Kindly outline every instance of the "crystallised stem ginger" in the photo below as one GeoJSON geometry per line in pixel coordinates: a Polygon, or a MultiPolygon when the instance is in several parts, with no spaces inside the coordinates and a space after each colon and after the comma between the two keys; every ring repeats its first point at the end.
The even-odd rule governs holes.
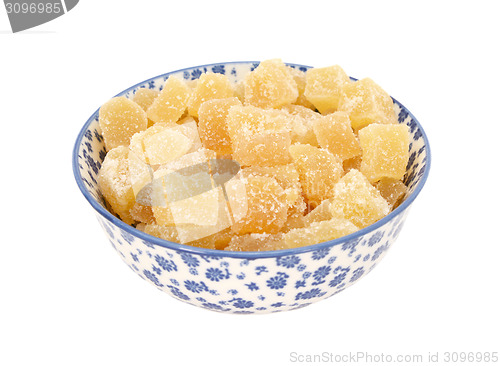
{"type": "Polygon", "coordinates": [[[233,251],[259,251],[289,249],[336,239],[373,224],[385,216],[403,201],[407,192],[404,179],[409,158],[409,132],[407,126],[398,123],[391,97],[369,77],[353,82],[339,65],[305,70],[285,65],[279,58],[261,62],[254,70],[235,82],[226,75],[208,72],[191,81],[170,75],[160,91],[144,88],[137,89],[130,99],[114,97],[100,108],[99,121],[107,152],[98,175],[99,188],[110,209],[125,222],[148,234],[166,240],[202,248],[233,251]]]}

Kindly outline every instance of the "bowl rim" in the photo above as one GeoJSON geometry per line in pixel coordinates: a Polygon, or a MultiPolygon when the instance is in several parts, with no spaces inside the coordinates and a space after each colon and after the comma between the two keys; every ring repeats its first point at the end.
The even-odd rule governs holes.
{"type": "MultiPolygon", "coordinates": [[[[94,120],[99,111],[100,107],[92,114],[83,126],[78,134],[73,148],[72,165],[73,173],[78,187],[91,206],[102,216],[120,229],[148,243],[172,250],[205,256],[218,257],[229,257],[247,259],[270,258],[288,256],[325,249],[353,240],[377,229],[404,212],[413,202],[421,191],[427,180],[431,164],[431,152],[427,136],[422,126],[412,113],[401,103],[391,96],[394,102],[400,105],[414,121],[421,132],[426,154],[425,170],[419,182],[412,193],[395,209],[386,216],[373,224],[348,235],[332,240],[296,248],[268,251],[253,251],[241,252],[202,248],[168,241],[145,233],[122,221],[113,215],[94,198],[84,185],[80,172],[78,158],[79,149],[84,135],[90,125],[94,120]]],[[[219,65],[242,64],[259,64],[261,61],[232,61],[230,62],[219,62],[184,68],[158,75],[145,80],[125,89],[114,96],[121,96],[153,80],[192,69],[208,67],[219,65]]],[[[289,66],[312,68],[305,65],[285,62],[289,66]]]]}

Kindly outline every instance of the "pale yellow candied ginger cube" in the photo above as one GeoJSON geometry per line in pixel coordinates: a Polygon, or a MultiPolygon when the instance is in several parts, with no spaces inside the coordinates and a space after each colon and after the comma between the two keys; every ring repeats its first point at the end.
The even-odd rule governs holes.
{"type": "Polygon", "coordinates": [[[155,123],[175,123],[180,119],[186,109],[189,98],[191,94],[191,91],[184,81],[179,78],[171,75],[166,81],[161,92],[148,109],[147,114],[148,118],[155,123]]]}
{"type": "Polygon", "coordinates": [[[298,93],[298,97],[296,101],[295,101],[293,105],[299,105],[311,110],[315,109],[314,105],[306,98],[304,94],[306,86],[306,72],[300,70],[300,69],[292,67],[288,67],[289,71],[297,85],[298,93]]]}
{"type": "Polygon", "coordinates": [[[286,199],[289,210],[300,206],[303,201],[301,194],[301,187],[298,172],[293,164],[288,164],[286,165],[279,165],[267,167],[253,166],[244,168],[241,172],[244,177],[250,177],[261,176],[273,178],[278,182],[285,192],[287,199],[286,199]]]}
{"type": "Polygon", "coordinates": [[[166,128],[161,131],[151,136],[146,137],[143,141],[145,154],[147,163],[153,165],[162,165],[175,160],[188,152],[192,145],[192,141],[190,139],[180,132],[170,128],[166,128]]]}
{"type": "Polygon", "coordinates": [[[284,235],[284,240],[287,247],[294,248],[321,243],[322,242],[333,240],[353,233],[360,229],[350,221],[343,218],[333,218],[328,220],[318,222],[314,221],[308,226],[291,230],[284,235]]]}
{"type": "Polygon", "coordinates": [[[290,147],[290,153],[296,168],[299,173],[302,189],[306,198],[310,201],[314,201],[319,205],[320,202],[333,196],[333,189],[335,184],[341,177],[343,173],[342,163],[339,158],[325,149],[321,149],[307,144],[295,144],[290,147]]]}
{"type": "Polygon", "coordinates": [[[146,88],[139,88],[135,93],[132,99],[135,103],[136,103],[146,112],[156,98],[159,94],[159,92],[155,90],[146,88]]]}
{"type": "Polygon", "coordinates": [[[330,207],[331,203],[329,199],[324,200],[304,217],[304,226],[308,226],[315,222],[325,221],[333,218],[334,216],[330,207]]]}
{"type": "Polygon", "coordinates": [[[245,186],[245,192],[244,197],[238,196],[233,200],[230,198],[231,209],[233,214],[238,211],[244,213],[231,227],[234,232],[240,235],[250,233],[276,233],[281,229],[287,218],[287,210],[286,195],[283,189],[274,178],[262,177],[254,177],[243,179],[245,186]],[[244,206],[244,209],[239,209],[238,206],[244,206]]]}
{"type": "Polygon", "coordinates": [[[306,73],[306,86],[304,94],[309,101],[313,104],[320,113],[325,114],[336,111],[338,108],[341,91],[344,86],[349,83],[349,78],[342,68],[337,65],[326,67],[308,69],[306,73]]]}
{"type": "Polygon", "coordinates": [[[394,110],[394,104],[392,98],[377,84],[369,78],[365,78],[345,85],[342,90],[339,102],[338,110],[348,113],[352,127],[356,131],[372,123],[391,124],[397,123],[397,117],[394,110]]]}
{"type": "Polygon", "coordinates": [[[229,243],[229,245],[223,250],[230,251],[266,251],[286,249],[288,248],[285,244],[283,238],[283,234],[271,234],[263,233],[261,234],[255,233],[248,234],[239,236],[234,236],[229,243]]]}
{"type": "Polygon", "coordinates": [[[408,190],[407,186],[401,181],[393,178],[382,178],[374,185],[389,204],[391,208],[397,207],[397,205],[401,202],[408,190]]]}
{"type": "Polygon", "coordinates": [[[125,223],[130,224],[134,222],[130,212],[135,202],[135,198],[130,179],[128,164],[128,155],[129,151],[127,147],[123,146],[119,146],[109,151],[104,160],[99,171],[97,179],[99,188],[105,199],[112,209],[125,223]]]}
{"type": "Polygon", "coordinates": [[[189,245],[211,249],[224,250],[229,244],[232,239],[235,235],[229,227],[212,235],[201,238],[187,243],[189,245]]]}
{"type": "Polygon", "coordinates": [[[229,109],[227,120],[228,135],[230,136],[232,144],[233,156],[242,166],[248,165],[269,166],[285,164],[290,162],[289,146],[291,142],[289,128],[289,120],[286,113],[276,110],[267,110],[252,106],[234,106],[229,109]]]}
{"type": "Polygon", "coordinates": [[[146,114],[138,104],[124,97],[116,97],[103,104],[99,111],[99,123],[107,151],[119,146],[128,146],[133,135],[138,132],[145,130],[147,128],[148,122],[146,114]]]}
{"type": "Polygon", "coordinates": [[[398,180],[404,178],[409,157],[409,135],[408,126],[401,124],[393,124],[389,125],[379,124],[372,124],[359,131],[359,138],[363,154],[360,170],[372,183],[377,181],[384,177],[389,178],[393,178],[398,180]]]}
{"type": "Polygon", "coordinates": [[[340,212],[345,218],[349,220],[357,226],[363,228],[372,224],[387,215],[390,211],[389,205],[376,188],[372,186],[366,177],[358,170],[352,169],[346,174],[335,184],[334,191],[334,196],[331,200],[331,207],[334,212],[340,212]]]}
{"type": "Polygon", "coordinates": [[[146,224],[145,226],[141,226],[141,228],[146,234],[154,236],[172,242],[179,243],[179,239],[176,226],[171,225],[146,224]]]}
{"type": "Polygon", "coordinates": [[[256,69],[245,76],[245,103],[264,108],[278,108],[286,104],[294,103],[299,95],[297,85],[287,66],[279,59],[262,61],[256,69]]]}
{"type": "Polygon", "coordinates": [[[234,92],[233,87],[228,79],[225,75],[217,73],[206,73],[201,75],[188,102],[188,111],[191,116],[198,117],[198,110],[203,102],[214,99],[221,99],[234,97],[234,92]]]}
{"type": "Polygon", "coordinates": [[[131,217],[135,220],[143,223],[152,224],[156,223],[152,209],[152,207],[147,205],[143,205],[137,202],[135,202],[135,203],[131,209],[130,208],[130,213],[131,217]]]}
{"type": "Polygon", "coordinates": [[[295,143],[297,142],[314,146],[319,146],[313,127],[313,122],[322,115],[314,111],[301,105],[290,104],[282,107],[281,110],[290,114],[291,143],[295,143]]]}
{"type": "Polygon", "coordinates": [[[320,146],[328,150],[335,155],[339,157],[342,161],[361,155],[362,151],[359,143],[351,127],[351,122],[348,116],[345,112],[336,112],[317,119],[313,121],[313,128],[320,146]]]}
{"type": "Polygon", "coordinates": [[[228,133],[226,121],[230,106],[241,105],[241,103],[238,98],[234,97],[233,98],[215,99],[202,103],[198,111],[199,121],[198,125],[200,137],[205,147],[223,155],[232,153],[231,140],[228,133]]]}
{"type": "Polygon", "coordinates": [[[245,87],[244,80],[239,80],[234,86],[234,96],[238,98],[242,104],[243,103],[245,102],[245,87]]]}

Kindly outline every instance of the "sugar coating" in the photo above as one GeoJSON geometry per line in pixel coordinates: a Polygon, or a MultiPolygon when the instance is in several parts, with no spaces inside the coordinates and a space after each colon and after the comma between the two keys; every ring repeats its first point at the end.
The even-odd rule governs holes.
{"type": "Polygon", "coordinates": [[[331,153],[327,150],[304,144],[293,144],[289,150],[296,168],[299,173],[302,189],[305,196],[309,201],[313,201],[319,204],[320,202],[333,196],[333,189],[335,184],[341,177],[343,173],[342,163],[339,158],[331,153]]]}
{"type": "Polygon", "coordinates": [[[397,207],[398,204],[405,195],[407,193],[408,189],[405,184],[401,181],[393,178],[382,178],[374,185],[379,191],[382,196],[389,204],[391,208],[397,207]]]}
{"type": "Polygon", "coordinates": [[[403,180],[408,160],[409,134],[406,125],[398,125],[391,98],[369,78],[352,83],[339,66],[304,71],[284,65],[280,60],[267,60],[234,86],[225,75],[208,73],[195,80],[185,81],[175,77],[168,78],[160,93],[146,88],[137,89],[131,101],[123,97],[110,99],[100,110],[100,122],[108,151],[98,176],[98,185],[110,209],[125,222],[149,234],[166,240],[202,248],[238,251],[279,250],[314,244],[344,236],[369,225],[383,217],[403,201],[407,192],[403,180]]]}
{"type": "Polygon", "coordinates": [[[297,105],[302,106],[308,109],[313,110],[315,109],[314,105],[306,98],[304,94],[306,86],[306,72],[300,70],[300,69],[287,66],[288,70],[292,76],[297,85],[298,95],[297,99],[293,105],[297,105]]]}
{"type": "Polygon", "coordinates": [[[341,90],[348,84],[350,79],[341,67],[337,65],[320,68],[313,68],[306,71],[306,86],[304,94],[307,99],[313,104],[320,113],[324,114],[336,111],[338,107],[341,90]]]}
{"type": "Polygon", "coordinates": [[[262,61],[254,71],[246,75],[245,80],[245,104],[249,104],[263,108],[278,108],[286,104],[294,103],[297,99],[299,95],[297,85],[288,67],[279,59],[262,61]]]}
{"type": "Polygon", "coordinates": [[[314,132],[321,147],[328,150],[342,161],[353,158],[362,154],[362,151],[359,143],[351,127],[351,122],[348,116],[345,112],[335,112],[333,113],[314,120],[313,125],[314,132]]]}
{"type": "Polygon", "coordinates": [[[290,123],[288,115],[277,110],[267,110],[252,106],[240,106],[236,105],[229,108],[227,119],[227,131],[232,144],[233,157],[242,165],[272,166],[277,165],[286,164],[290,162],[289,148],[291,141],[289,127],[290,123]]]}
{"type": "Polygon", "coordinates": [[[136,91],[132,100],[136,103],[146,112],[156,98],[159,94],[159,92],[155,90],[146,88],[141,88],[136,91]]]}
{"type": "Polygon", "coordinates": [[[286,195],[283,189],[274,178],[264,177],[254,177],[246,179],[245,185],[246,191],[245,203],[246,207],[246,214],[240,219],[233,224],[231,228],[233,232],[240,235],[250,233],[276,233],[280,230],[287,218],[287,210],[286,195]]]}
{"type": "Polygon", "coordinates": [[[358,130],[372,123],[393,124],[397,124],[397,117],[394,110],[394,104],[392,98],[377,84],[371,78],[365,78],[352,83],[346,84],[342,89],[338,105],[338,110],[345,112],[349,115],[353,129],[358,130]]]}
{"type": "Polygon", "coordinates": [[[366,177],[358,170],[352,169],[341,178],[334,186],[334,195],[331,201],[331,207],[335,209],[335,212],[341,212],[345,218],[349,220],[358,227],[363,228],[372,224],[387,215],[390,211],[389,205],[376,188],[372,186],[366,177]]]}
{"type": "Polygon", "coordinates": [[[222,155],[231,154],[232,152],[231,140],[228,133],[227,125],[226,121],[230,106],[242,105],[238,98],[234,97],[233,98],[215,99],[206,101],[202,103],[198,111],[199,123],[198,122],[199,133],[204,146],[222,155]]]}
{"type": "Polygon", "coordinates": [[[270,234],[264,233],[260,234],[252,233],[250,234],[233,236],[227,247],[224,248],[224,250],[229,251],[265,251],[286,249],[288,248],[285,243],[283,239],[283,234],[270,234]]]}
{"type": "Polygon", "coordinates": [[[360,144],[363,151],[363,155],[360,170],[371,182],[375,182],[384,177],[389,178],[393,178],[398,180],[403,178],[406,172],[406,168],[409,158],[409,135],[408,126],[401,124],[395,124],[387,125],[374,123],[360,130],[359,133],[360,144]]]}
{"type": "Polygon", "coordinates": [[[129,146],[131,137],[136,133],[147,129],[148,122],[146,114],[138,104],[124,97],[116,97],[103,104],[99,111],[99,122],[107,151],[119,146],[129,146]]]}
{"type": "Polygon", "coordinates": [[[135,202],[134,195],[130,179],[128,165],[128,148],[124,146],[120,146],[108,151],[100,169],[97,178],[99,188],[105,199],[112,209],[125,223],[130,224],[135,222],[130,214],[130,210],[133,206],[135,202]]]}
{"type": "Polygon", "coordinates": [[[155,123],[175,123],[180,119],[187,107],[188,100],[191,94],[191,90],[184,81],[171,75],[166,81],[160,94],[153,102],[147,111],[147,117],[155,123]]]}
{"type": "Polygon", "coordinates": [[[188,111],[191,116],[198,117],[198,111],[202,103],[209,100],[216,99],[230,98],[234,96],[234,92],[233,88],[226,75],[215,73],[207,73],[201,75],[188,102],[188,111]]]}
{"type": "Polygon", "coordinates": [[[147,205],[143,205],[137,202],[136,201],[130,210],[130,214],[132,218],[136,221],[149,224],[155,224],[156,222],[152,209],[152,207],[147,205]]]}
{"type": "Polygon", "coordinates": [[[350,221],[343,218],[331,218],[333,219],[316,222],[312,222],[308,227],[293,229],[283,235],[285,243],[288,248],[296,248],[336,239],[340,237],[348,235],[359,230],[359,228],[350,221]]]}
{"type": "Polygon", "coordinates": [[[286,195],[286,200],[289,211],[289,214],[296,208],[300,209],[303,204],[303,200],[301,194],[301,189],[298,171],[292,163],[287,165],[278,165],[270,167],[263,167],[255,166],[243,168],[241,172],[243,176],[248,178],[249,177],[261,176],[265,177],[274,178],[282,188],[286,195]]]}
{"type": "Polygon", "coordinates": [[[331,209],[331,204],[330,199],[324,200],[304,217],[304,226],[310,226],[313,222],[317,222],[329,220],[333,218],[334,216],[331,209]]]}
{"type": "Polygon", "coordinates": [[[314,111],[301,105],[290,104],[282,107],[281,110],[289,114],[291,134],[291,140],[293,144],[297,142],[314,146],[319,146],[313,127],[313,124],[315,120],[321,117],[321,114],[314,111]]]}

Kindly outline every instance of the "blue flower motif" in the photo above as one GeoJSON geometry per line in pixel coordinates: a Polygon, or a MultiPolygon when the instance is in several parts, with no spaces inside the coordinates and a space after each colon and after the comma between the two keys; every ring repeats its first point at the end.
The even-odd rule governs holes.
{"type": "MultiPolygon", "coordinates": [[[[103,142],[103,138],[101,134],[98,133],[97,129],[94,129],[94,136],[100,143],[103,142]]],[[[98,121],[98,118],[97,119],[98,121]]]]}
{"type": "Polygon", "coordinates": [[[348,256],[350,257],[356,252],[356,248],[360,241],[361,241],[361,237],[355,239],[353,239],[347,242],[342,245],[342,250],[346,251],[349,250],[348,256]]]}
{"type": "Polygon", "coordinates": [[[346,276],[350,269],[349,267],[344,268],[340,266],[333,271],[334,272],[332,273],[337,275],[329,282],[329,286],[331,287],[335,287],[342,283],[345,280],[346,276]]]}
{"type": "Polygon", "coordinates": [[[301,292],[296,295],[295,300],[304,300],[311,299],[311,298],[323,296],[325,293],[326,292],[321,292],[321,289],[319,288],[314,288],[310,290],[303,293],[301,292]]]}
{"type": "Polygon", "coordinates": [[[319,268],[314,272],[313,277],[318,283],[320,281],[325,282],[323,281],[322,281],[330,272],[331,271],[331,267],[329,266],[323,266],[319,268]]]}
{"type": "Polygon", "coordinates": [[[386,244],[387,245],[383,245],[376,249],[377,250],[373,253],[372,260],[373,261],[374,261],[378,259],[382,253],[388,249],[388,245],[386,244]]]}
{"type": "Polygon", "coordinates": [[[217,282],[223,279],[228,278],[223,272],[223,271],[217,268],[213,268],[212,266],[212,268],[208,268],[205,274],[205,277],[210,280],[213,281],[217,282]]]}
{"type": "Polygon", "coordinates": [[[91,154],[93,151],[92,144],[89,142],[85,142],[84,144],[87,148],[87,149],[91,154]]]}
{"type": "Polygon", "coordinates": [[[223,65],[216,65],[212,67],[212,72],[214,73],[225,74],[225,66],[223,65]]]}
{"type": "Polygon", "coordinates": [[[152,80],[148,82],[148,88],[150,89],[154,89],[155,87],[155,82],[156,81],[152,80]]]}
{"type": "Polygon", "coordinates": [[[163,284],[161,284],[155,274],[147,270],[143,270],[143,273],[146,277],[148,279],[155,284],[155,285],[159,287],[163,287],[163,284]]]}
{"type": "Polygon", "coordinates": [[[319,260],[325,257],[329,254],[330,250],[329,248],[324,248],[313,252],[312,255],[312,259],[315,260],[319,260]]]}
{"type": "Polygon", "coordinates": [[[190,300],[190,298],[181,291],[177,287],[169,285],[166,286],[171,290],[171,292],[172,294],[182,300],[190,300]]]}
{"type": "Polygon", "coordinates": [[[265,266],[258,266],[255,268],[256,272],[257,275],[261,275],[264,272],[268,272],[267,267],[265,266]]]}
{"type": "Polygon", "coordinates": [[[297,266],[297,270],[300,272],[304,271],[307,267],[305,264],[301,264],[297,266]]]}
{"type": "Polygon", "coordinates": [[[279,302],[271,304],[272,307],[276,307],[276,308],[285,306],[286,305],[282,302],[279,302]]]}
{"type": "Polygon", "coordinates": [[[106,155],[106,151],[104,150],[100,150],[99,153],[99,158],[101,162],[105,160],[104,159],[106,155]]]}
{"type": "Polygon", "coordinates": [[[229,309],[224,309],[222,306],[218,305],[219,304],[205,302],[205,303],[202,304],[202,306],[208,309],[213,310],[215,310],[224,311],[229,309]]]}
{"type": "Polygon", "coordinates": [[[170,260],[167,259],[157,254],[154,258],[158,265],[164,270],[168,272],[175,271],[177,271],[177,267],[174,261],[170,260]]]}
{"type": "Polygon", "coordinates": [[[375,233],[374,234],[368,241],[367,244],[368,247],[371,247],[379,242],[380,242],[384,235],[384,233],[383,231],[379,231],[375,233]]]}
{"type": "Polygon", "coordinates": [[[188,253],[183,252],[181,255],[181,258],[188,267],[195,267],[199,266],[199,260],[195,257],[188,253]]]}
{"type": "Polygon", "coordinates": [[[161,275],[162,272],[161,269],[153,265],[152,270],[153,268],[153,271],[159,275],[161,275]]]}
{"type": "Polygon", "coordinates": [[[174,286],[179,286],[179,283],[176,279],[172,278],[170,280],[172,284],[176,285],[174,286]]]}
{"type": "Polygon", "coordinates": [[[123,230],[120,230],[122,238],[129,244],[133,243],[134,241],[135,240],[133,235],[123,230]]]}
{"type": "Polygon", "coordinates": [[[196,69],[191,72],[191,76],[193,80],[195,79],[199,79],[199,78],[203,73],[200,69],[196,69]]]}
{"type": "Polygon", "coordinates": [[[92,133],[90,130],[86,130],[85,134],[83,135],[90,141],[92,141],[93,140],[92,133]]]}
{"type": "Polygon", "coordinates": [[[259,290],[259,288],[257,284],[253,282],[252,282],[248,284],[245,284],[248,288],[251,292],[252,291],[259,290]]]}
{"type": "Polygon", "coordinates": [[[184,79],[188,80],[190,77],[190,73],[188,71],[184,71],[183,76],[184,79]]]}
{"type": "Polygon", "coordinates": [[[131,257],[135,262],[139,262],[139,260],[137,254],[136,254],[132,252],[130,252],[131,257]]]}
{"type": "Polygon", "coordinates": [[[238,280],[242,280],[245,279],[246,275],[242,272],[241,273],[236,275],[236,277],[238,280]]]}
{"type": "Polygon", "coordinates": [[[186,288],[188,290],[195,293],[199,293],[204,291],[208,291],[208,289],[206,285],[202,282],[199,283],[194,281],[189,280],[185,280],[184,283],[184,285],[186,288]]]}
{"type": "Polygon", "coordinates": [[[333,256],[328,259],[328,264],[333,264],[337,258],[336,256],[333,256]]]}
{"type": "Polygon", "coordinates": [[[295,286],[296,290],[297,289],[301,287],[305,287],[306,285],[306,281],[304,280],[298,280],[300,281],[296,281],[295,286]]]}
{"type": "Polygon", "coordinates": [[[236,298],[229,301],[234,301],[233,306],[240,309],[250,308],[254,306],[254,303],[251,301],[245,300],[241,298],[236,298]]]}
{"type": "Polygon", "coordinates": [[[282,266],[288,268],[293,268],[299,263],[301,259],[297,256],[293,255],[292,256],[280,257],[276,258],[276,261],[278,266],[282,266]]]}
{"type": "Polygon", "coordinates": [[[352,278],[351,276],[350,282],[353,282],[359,279],[364,273],[365,272],[363,267],[359,267],[361,268],[357,268],[353,273],[352,278]]]}
{"type": "Polygon", "coordinates": [[[398,115],[398,120],[399,122],[403,122],[408,116],[409,115],[408,111],[404,110],[406,109],[401,109],[398,115]]]}
{"type": "Polygon", "coordinates": [[[266,284],[269,288],[274,289],[280,289],[285,287],[287,283],[286,277],[287,278],[290,276],[285,273],[279,272],[276,276],[269,278],[266,282],[266,284]]]}

